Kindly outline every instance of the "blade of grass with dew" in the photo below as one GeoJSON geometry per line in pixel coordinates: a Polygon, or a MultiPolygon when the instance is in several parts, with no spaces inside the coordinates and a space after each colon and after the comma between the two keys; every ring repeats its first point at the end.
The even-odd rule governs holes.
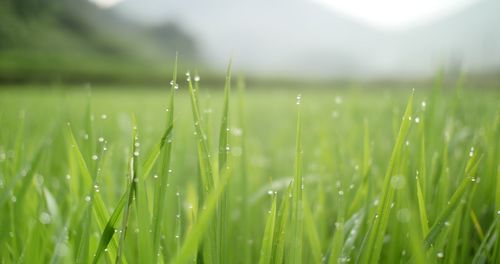
{"type": "MultiPolygon", "coordinates": [[[[214,174],[213,169],[207,135],[203,129],[202,118],[200,113],[198,92],[194,88],[192,79],[189,72],[186,73],[192,110],[197,144],[198,162],[198,167],[202,185],[202,192],[201,201],[204,201],[205,197],[212,191],[217,180],[214,174]]],[[[218,255],[217,240],[217,223],[214,222],[213,227],[209,228],[207,238],[203,244],[203,260],[209,264],[219,262],[215,259],[218,255]]]]}
{"type": "Polygon", "coordinates": [[[168,125],[161,138],[160,137],[160,142],[156,145],[154,146],[145,162],[142,167],[142,177],[146,177],[149,175],[155,164],[155,163],[160,155],[161,150],[164,146],[171,134],[173,129],[173,125],[171,124],[172,125],[168,125]]]}
{"type": "Polygon", "coordinates": [[[286,192],[284,196],[277,215],[278,224],[279,224],[275,230],[275,234],[274,237],[276,237],[274,246],[273,247],[273,259],[272,263],[283,263],[284,259],[286,240],[286,233],[289,228],[288,224],[290,211],[290,201],[292,194],[293,186],[293,182],[291,182],[288,187],[286,192]]]}
{"type": "Polygon", "coordinates": [[[424,240],[424,246],[427,248],[431,247],[434,242],[443,229],[446,221],[450,216],[460,201],[463,195],[466,191],[471,183],[478,166],[481,159],[476,152],[475,152],[468,162],[465,171],[465,176],[456,190],[452,196],[449,200],[448,204],[444,211],[440,214],[424,240]]]}
{"type": "MultiPolygon", "coordinates": [[[[229,139],[229,100],[231,85],[231,60],[228,65],[226,76],[224,92],[223,106],[220,129],[219,132],[219,144],[218,161],[219,175],[223,170],[227,171],[229,167],[228,160],[228,154],[230,150],[229,139]]],[[[228,219],[227,198],[227,188],[226,191],[222,193],[221,199],[218,205],[217,216],[217,242],[218,240],[217,248],[219,249],[217,261],[219,263],[224,264],[229,262],[228,255],[228,226],[229,222],[228,219]]]]}
{"type": "MultiPolygon", "coordinates": [[[[117,223],[120,216],[124,208],[127,201],[128,190],[121,197],[118,202],[105,227],[101,235],[100,241],[97,249],[95,253],[94,252],[94,257],[92,263],[98,263],[99,258],[108,246],[111,240],[117,229],[117,223]]],[[[127,190],[130,189],[127,186],[127,190]]]]}
{"type": "MultiPolygon", "coordinates": [[[[97,191],[96,193],[93,186],[96,180],[96,176],[92,176],[88,168],[85,160],[80,149],[72,131],[70,124],[68,122],[67,131],[67,136],[70,146],[71,152],[76,161],[80,174],[84,177],[80,177],[83,184],[83,190],[91,190],[89,195],[85,198],[87,202],[91,202],[85,207],[92,208],[99,228],[104,229],[106,225],[109,215],[107,211],[101,196],[97,191]]],[[[87,253],[82,253],[88,251],[86,244],[87,239],[85,235],[81,237],[83,244],[78,249],[81,253],[76,255],[78,261],[81,257],[87,260],[87,253]]],[[[90,222],[90,215],[85,212],[83,222],[84,223],[90,222]]],[[[88,228],[85,224],[83,228],[88,228]]],[[[110,252],[111,257],[114,252],[110,252]]],[[[82,261],[86,263],[89,261],[85,260],[86,261],[82,261]]]]}
{"type": "Polygon", "coordinates": [[[337,221],[335,224],[335,233],[332,240],[332,248],[328,263],[330,264],[337,263],[341,263],[346,261],[346,256],[344,256],[343,247],[344,249],[344,235],[345,237],[344,230],[344,206],[345,208],[344,201],[344,194],[341,189],[338,193],[338,214],[337,221]]]}
{"type": "Polygon", "coordinates": [[[264,234],[263,236],[261,249],[260,254],[259,264],[266,264],[271,263],[273,245],[274,237],[274,231],[276,219],[276,194],[274,194],[272,199],[272,203],[266,223],[264,234]]]}
{"type": "Polygon", "coordinates": [[[229,180],[231,174],[230,170],[223,172],[219,181],[219,183],[207,196],[204,203],[203,208],[196,221],[185,238],[181,248],[177,253],[170,263],[175,264],[184,264],[195,258],[198,247],[209,228],[213,217],[215,214],[217,204],[229,180]]]}
{"type": "Polygon", "coordinates": [[[194,122],[195,129],[195,133],[197,137],[198,154],[198,158],[200,173],[201,178],[204,192],[206,193],[210,191],[214,185],[214,181],[212,167],[210,159],[211,156],[208,148],[206,135],[203,130],[201,122],[201,117],[199,109],[199,105],[197,97],[194,90],[192,81],[188,72],[188,85],[194,122]]]}
{"type": "Polygon", "coordinates": [[[290,243],[290,247],[288,251],[290,252],[289,258],[286,262],[293,263],[302,263],[302,250],[303,228],[303,205],[302,190],[303,186],[302,179],[302,144],[301,133],[302,129],[301,122],[301,97],[300,93],[297,97],[297,117],[296,138],[295,161],[295,175],[293,184],[292,199],[292,206],[290,227],[292,240],[290,243]]]}
{"type": "Polygon", "coordinates": [[[166,203],[166,192],[170,167],[172,147],[172,137],[174,110],[174,97],[175,91],[178,85],[177,82],[177,65],[178,63],[176,55],[172,80],[170,90],[170,94],[167,106],[168,112],[167,110],[166,125],[167,127],[165,136],[162,140],[159,151],[161,151],[162,155],[161,171],[159,177],[159,182],[156,186],[155,193],[153,215],[153,263],[157,263],[160,252],[160,240],[162,231],[162,227],[166,203]]]}
{"type": "Polygon", "coordinates": [[[400,154],[411,125],[411,118],[413,107],[413,91],[410,97],[404,114],[402,120],[393,150],[390,158],[388,167],[384,178],[383,189],[381,193],[382,197],[380,201],[380,205],[378,207],[376,216],[374,219],[367,236],[366,244],[363,243],[358,259],[359,263],[374,263],[378,262],[389,218],[390,210],[390,205],[392,202],[394,194],[394,188],[391,187],[391,181],[397,164],[397,160],[400,154]]]}
{"type": "Polygon", "coordinates": [[[426,160],[425,137],[425,118],[421,122],[421,126],[420,135],[421,139],[420,146],[420,160],[419,169],[417,172],[416,179],[417,197],[419,213],[421,229],[423,237],[427,235],[429,231],[429,223],[427,214],[427,210],[425,202],[425,193],[422,189],[422,185],[425,189],[426,175],[426,160]]]}
{"type": "Polygon", "coordinates": [[[137,128],[135,124],[135,118],[133,118],[132,146],[131,147],[132,150],[130,155],[128,167],[129,167],[129,173],[128,177],[129,181],[128,185],[129,187],[127,193],[127,202],[124,208],[122,224],[118,247],[118,251],[116,257],[116,263],[122,263],[122,256],[125,240],[127,228],[128,228],[130,211],[133,201],[135,193],[137,186],[137,165],[138,155],[136,141],[137,143],[137,128]]]}

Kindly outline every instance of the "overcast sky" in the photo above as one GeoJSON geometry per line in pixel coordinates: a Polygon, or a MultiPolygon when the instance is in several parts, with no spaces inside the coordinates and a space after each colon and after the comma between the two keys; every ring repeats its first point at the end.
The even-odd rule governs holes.
{"type": "MultiPolygon", "coordinates": [[[[306,1],[313,1],[325,8],[352,18],[358,21],[383,30],[402,30],[428,22],[440,18],[461,9],[479,0],[376,0],[303,0],[306,1]]],[[[131,1],[129,0],[89,0],[104,8],[111,7],[122,1],[131,1]]],[[[141,0],[146,5],[154,5],[159,2],[168,0],[141,0]]],[[[187,0],[178,0],[182,2],[187,0]]]]}

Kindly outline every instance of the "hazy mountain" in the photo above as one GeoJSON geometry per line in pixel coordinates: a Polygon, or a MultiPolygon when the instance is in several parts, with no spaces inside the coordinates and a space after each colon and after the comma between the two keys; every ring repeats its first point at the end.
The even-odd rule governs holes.
{"type": "Polygon", "coordinates": [[[111,81],[124,79],[131,80],[150,80],[165,75],[165,69],[170,66],[176,51],[183,53],[183,61],[194,61],[197,55],[193,39],[175,24],[166,22],[150,26],[131,21],[108,10],[101,9],[86,0],[0,0],[0,81],[16,81],[39,80],[43,81],[64,80],[88,81],[93,80],[111,81]]]}
{"type": "Polygon", "coordinates": [[[495,0],[480,1],[468,8],[438,21],[402,32],[386,32],[377,30],[325,9],[312,1],[302,0],[255,0],[251,1],[231,0],[208,1],[202,0],[170,1],[166,0],[126,0],[114,8],[117,12],[129,18],[148,24],[154,24],[167,21],[174,21],[195,38],[205,63],[221,69],[232,54],[239,66],[246,70],[258,73],[275,74],[316,74],[324,76],[381,76],[402,75],[409,76],[430,74],[440,65],[466,68],[472,70],[489,69],[500,66],[500,58],[494,55],[500,51],[500,17],[497,13],[500,8],[500,2],[495,0]]]}

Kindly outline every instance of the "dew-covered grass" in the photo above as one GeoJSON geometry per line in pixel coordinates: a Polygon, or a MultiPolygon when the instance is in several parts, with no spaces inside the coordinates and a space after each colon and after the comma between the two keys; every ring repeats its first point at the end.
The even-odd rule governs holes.
{"type": "Polygon", "coordinates": [[[181,77],[160,89],[134,89],[69,87],[65,89],[45,87],[5,87],[0,92],[0,263],[372,263],[499,263],[500,225],[500,91],[448,86],[438,82],[429,89],[316,89],[294,89],[244,86],[243,78],[231,78],[228,70],[228,79],[218,87],[205,87],[195,73],[173,75],[181,77]]]}

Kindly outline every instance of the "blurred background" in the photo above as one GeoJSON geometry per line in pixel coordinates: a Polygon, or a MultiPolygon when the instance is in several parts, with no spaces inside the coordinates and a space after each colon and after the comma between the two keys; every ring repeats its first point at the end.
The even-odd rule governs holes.
{"type": "Polygon", "coordinates": [[[198,70],[205,82],[220,81],[229,58],[233,57],[235,70],[244,74],[249,81],[293,83],[300,81],[332,83],[339,82],[362,81],[376,83],[417,82],[430,79],[440,69],[448,76],[457,76],[462,72],[485,87],[500,84],[500,1],[496,0],[382,0],[378,1],[358,0],[175,0],[1,0],[0,5],[0,83],[82,83],[157,84],[168,83],[175,53],[178,52],[182,69],[198,70]]]}

